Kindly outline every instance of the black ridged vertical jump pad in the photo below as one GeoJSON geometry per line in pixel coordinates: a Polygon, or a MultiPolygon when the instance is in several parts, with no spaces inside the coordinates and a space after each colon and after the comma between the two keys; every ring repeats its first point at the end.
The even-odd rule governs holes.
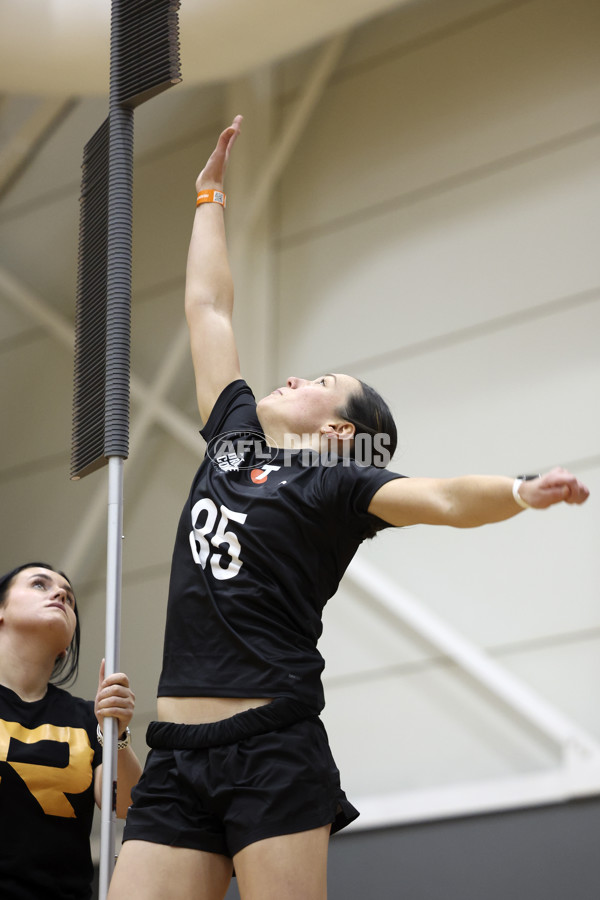
{"type": "Polygon", "coordinates": [[[113,0],[111,22],[111,59],[109,116],[83,149],[75,335],[75,356],[71,479],[81,478],[105,464],[110,456],[126,458],[128,454],[129,424],[132,212],[133,180],[133,108],[180,81],[178,18],[179,0],[113,0]]]}

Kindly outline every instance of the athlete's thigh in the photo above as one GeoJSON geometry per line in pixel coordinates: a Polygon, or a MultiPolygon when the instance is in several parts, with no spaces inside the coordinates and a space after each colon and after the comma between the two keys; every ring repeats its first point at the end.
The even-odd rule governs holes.
{"type": "Polygon", "coordinates": [[[327,857],[330,832],[330,824],[316,829],[268,838],[248,845],[233,857],[241,900],[327,900],[327,857]]]}
{"type": "Polygon", "coordinates": [[[108,894],[109,900],[194,900],[223,900],[232,876],[232,861],[227,857],[214,853],[135,840],[125,841],[120,851],[108,894]]]}

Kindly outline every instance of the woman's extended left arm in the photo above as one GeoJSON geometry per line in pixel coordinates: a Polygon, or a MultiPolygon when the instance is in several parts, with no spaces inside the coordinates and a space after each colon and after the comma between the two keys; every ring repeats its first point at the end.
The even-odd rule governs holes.
{"type": "MultiPolygon", "coordinates": [[[[418,524],[447,525],[463,529],[506,520],[523,511],[513,493],[514,477],[469,475],[452,478],[400,478],[386,483],[373,495],[368,511],[396,527],[418,524]]],[[[589,489],[567,470],[557,467],[546,474],[518,485],[518,496],[531,508],[544,509],[561,502],[581,505],[589,495],[589,489]]]]}
{"type": "MultiPolygon", "coordinates": [[[[117,719],[118,735],[123,734],[131,721],[134,712],[135,696],[129,685],[129,678],[123,673],[117,673],[104,678],[104,659],[100,668],[98,689],[95,701],[95,711],[101,730],[105,716],[111,716],[117,719]]],[[[117,786],[116,813],[119,818],[125,818],[128,808],[131,803],[131,791],[139,779],[142,769],[141,765],[131,746],[127,746],[117,753],[117,786]]],[[[97,805],[101,807],[102,785],[102,764],[96,768],[94,787],[94,794],[97,805]]]]}

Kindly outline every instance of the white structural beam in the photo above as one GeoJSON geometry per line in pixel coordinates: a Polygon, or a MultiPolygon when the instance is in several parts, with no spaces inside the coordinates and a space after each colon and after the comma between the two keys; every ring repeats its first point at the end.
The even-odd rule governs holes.
{"type": "Polygon", "coordinates": [[[235,288],[234,328],[237,339],[241,369],[247,382],[251,385],[257,397],[267,393],[269,364],[273,351],[273,261],[270,196],[264,195],[264,202],[253,222],[251,231],[246,230],[245,215],[270,151],[274,112],[272,74],[269,67],[254,73],[251,77],[229,83],[227,93],[229,120],[242,109],[245,118],[241,139],[236,146],[231,166],[227,174],[227,189],[230,200],[227,212],[227,231],[231,265],[235,288]]]}
{"type": "Polygon", "coordinates": [[[262,213],[290,157],[308,124],[309,119],[317,106],[325,88],[339,61],[347,42],[349,32],[345,31],[327,42],[320,54],[288,119],[275,142],[271,146],[253,193],[249,198],[245,211],[241,236],[249,234],[256,221],[262,213]]]}
{"type": "Polygon", "coordinates": [[[258,397],[271,389],[271,371],[275,341],[273,332],[274,310],[270,202],[275,188],[309,122],[338,63],[347,40],[346,32],[328,41],[321,50],[284,125],[272,141],[273,119],[273,97],[272,74],[270,68],[261,69],[249,77],[231,82],[228,88],[228,105],[231,117],[241,111],[245,114],[242,139],[236,148],[227,182],[232,201],[228,210],[228,229],[231,261],[236,289],[235,329],[240,338],[239,345],[242,370],[258,397]]]}
{"type": "Polygon", "coordinates": [[[565,761],[575,758],[582,759],[594,759],[600,763],[600,743],[532,689],[429,609],[364,559],[356,558],[347,569],[346,577],[361,589],[368,598],[369,607],[384,610],[424,639],[444,656],[452,661],[530,726],[561,750],[565,761]]]}
{"type": "MultiPolygon", "coordinates": [[[[180,328],[172,341],[160,367],[156,378],[141,404],[131,429],[129,447],[129,460],[135,459],[144,445],[146,437],[156,418],[157,409],[164,401],[164,397],[170,388],[174,375],[178,370],[181,358],[185,356],[188,342],[187,325],[180,328]]],[[[80,523],[62,564],[63,568],[76,581],[83,566],[88,549],[96,543],[99,534],[105,526],[106,516],[106,489],[102,484],[96,492],[85,515],[80,523]]],[[[195,452],[198,453],[201,444],[197,429],[195,427],[195,452]]]]}
{"type": "MultiPolygon", "coordinates": [[[[134,458],[142,447],[146,436],[154,422],[160,422],[173,437],[197,455],[202,445],[197,424],[181,413],[164,399],[168,392],[179,368],[180,360],[187,357],[188,336],[187,327],[183,322],[166,354],[153,384],[149,388],[133,375],[131,379],[131,395],[139,404],[139,413],[131,430],[129,459],[134,458]]],[[[32,291],[0,267],[0,295],[11,302],[65,346],[73,347],[73,326],[32,291]]],[[[61,567],[76,581],[82,569],[87,551],[96,542],[106,523],[106,487],[101,483],[87,508],[86,514],[78,523],[78,527],[61,563],[61,567]]]]}
{"type": "Polygon", "coordinates": [[[363,559],[355,558],[344,576],[361,591],[370,610],[384,611],[430,644],[438,653],[451,660],[506,708],[559,749],[561,760],[557,767],[540,772],[479,782],[471,782],[357,798],[362,815],[354,827],[358,829],[488,812],[533,805],[562,802],[579,797],[600,794],[600,742],[462,635],[380,571],[363,559]]]}

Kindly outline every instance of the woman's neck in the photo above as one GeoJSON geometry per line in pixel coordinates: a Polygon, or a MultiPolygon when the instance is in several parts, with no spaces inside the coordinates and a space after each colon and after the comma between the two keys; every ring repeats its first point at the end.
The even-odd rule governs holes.
{"type": "Polygon", "coordinates": [[[47,651],[42,657],[31,645],[25,647],[16,645],[15,642],[4,642],[0,643],[0,683],[16,693],[23,701],[30,702],[41,699],[45,696],[54,665],[54,659],[48,657],[47,651]]]}
{"type": "Polygon", "coordinates": [[[259,420],[268,446],[278,449],[287,449],[294,450],[311,449],[318,452],[321,446],[322,436],[319,432],[298,434],[290,432],[290,430],[276,421],[270,421],[268,416],[259,416],[259,420]]]}

